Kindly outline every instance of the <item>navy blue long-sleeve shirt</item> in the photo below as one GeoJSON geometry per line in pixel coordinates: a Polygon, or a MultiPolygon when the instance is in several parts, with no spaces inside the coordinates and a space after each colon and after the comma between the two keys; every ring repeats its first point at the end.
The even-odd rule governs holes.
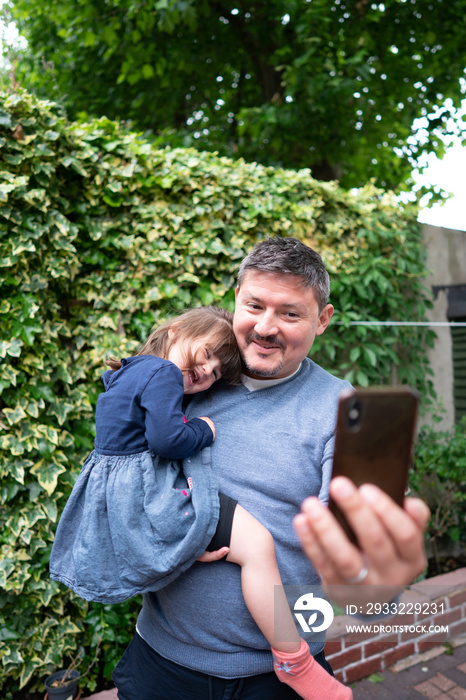
{"type": "Polygon", "coordinates": [[[207,423],[199,418],[194,418],[185,423],[182,407],[183,395],[183,382],[181,370],[171,362],[152,355],[143,355],[122,359],[122,368],[116,371],[109,370],[103,374],[105,392],[99,395],[96,410],[96,431],[95,448],[97,452],[107,455],[127,455],[149,450],[162,457],[172,459],[183,459],[192,455],[213,442],[213,433],[207,423]]]}

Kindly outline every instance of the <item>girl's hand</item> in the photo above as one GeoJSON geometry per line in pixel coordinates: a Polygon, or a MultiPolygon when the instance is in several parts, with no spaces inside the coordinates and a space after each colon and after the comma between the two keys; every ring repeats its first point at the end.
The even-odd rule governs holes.
{"type": "Polygon", "coordinates": [[[202,421],[203,420],[208,424],[211,429],[213,433],[214,438],[215,440],[215,427],[213,422],[210,418],[206,417],[200,417],[202,421]]]}

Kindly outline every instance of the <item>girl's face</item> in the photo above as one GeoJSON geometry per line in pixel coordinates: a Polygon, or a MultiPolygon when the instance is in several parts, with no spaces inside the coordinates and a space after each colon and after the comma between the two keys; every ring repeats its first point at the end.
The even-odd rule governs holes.
{"type": "Polygon", "coordinates": [[[207,338],[194,340],[189,340],[184,338],[176,339],[176,336],[169,350],[167,359],[175,364],[183,373],[183,386],[185,394],[192,394],[207,390],[216,381],[221,378],[221,363],[217,356],[213,354],[209,347],[207,338]],[[188,363],[187,359],[190,353],[194,359],[193,367],[187,367],[188,363]]]}

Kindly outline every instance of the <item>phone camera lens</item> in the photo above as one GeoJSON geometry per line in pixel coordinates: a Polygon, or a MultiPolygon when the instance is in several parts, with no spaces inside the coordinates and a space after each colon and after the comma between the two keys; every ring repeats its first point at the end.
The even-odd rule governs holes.
{"type": "Polygon", "coordinates": [[[348,421],[348,426],[350,430],[358,430],[359,426],[361,411],[359,400],[355,399],[351,404],[348,409],[347,417],[348,421]]]}

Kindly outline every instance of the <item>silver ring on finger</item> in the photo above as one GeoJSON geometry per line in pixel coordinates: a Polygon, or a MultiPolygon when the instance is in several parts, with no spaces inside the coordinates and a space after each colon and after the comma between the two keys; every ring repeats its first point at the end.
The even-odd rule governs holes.
{"type": "Polygon", "coordinates": [[[365,563],[364,563],[360,571],[356,576],[352,578],[348,578],[347,581],[350,584],[358,584],[363,582],[367,577],[369,572],[368,568],[365,563]]]}

